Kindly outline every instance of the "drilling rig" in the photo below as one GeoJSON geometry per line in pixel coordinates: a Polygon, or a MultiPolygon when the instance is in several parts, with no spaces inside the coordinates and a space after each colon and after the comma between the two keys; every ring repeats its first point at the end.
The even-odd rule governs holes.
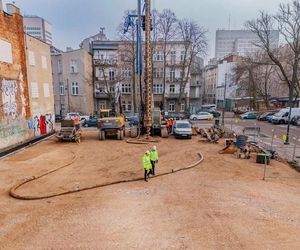
{"type": "Polygon", "coordinates": [[[163,137],[168,137],[168,133],[166,127],[161,125],[161,114],[160,109],[153,109],[152,100],[152,65],[151,42],[151,32],[152,28],[151,13],[151,0],[144,0],[144,15],[141,14],[141,0],[137,0],[138,5],[137,14],[128,15],[128,16],[125,22],[124,31],[126,33],[129,27],[136,25],[136,72],[138,76],[140,89],[141,104],[140,111],[141,131],[144,131],[146,135],[146,139],[149,139],[152,131],[153,135],[158,129],[160,134],[163,137]],[[142,26],[145,33],[145,56],[143,61],[142,55],[142,26]],[[143,91],[142,82],[142,74],[144,80],[145,92],[143,96],[142,89],[143,91]],[[136,18],[136,24],[134,24],[133,18],[136,18]],[[144,73],[143,70],[143,62],[144,60],[144,73]]]}
{"type": "Polygon", "coordinates": [[[146,138],[149,138],[151,132],[152,124],[152,97],[151,84],[151,80],[152,74],[151,76],[152,69],[151,71],[152,66],[151,53],[151,0],[145,0],[145,71],[144,75],[145,89],[145,107],[144,126],[146,129],[146,138]]]}

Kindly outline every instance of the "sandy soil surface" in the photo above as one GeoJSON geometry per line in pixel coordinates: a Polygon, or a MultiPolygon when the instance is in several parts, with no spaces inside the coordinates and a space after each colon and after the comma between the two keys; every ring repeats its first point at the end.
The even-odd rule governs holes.
{"type": "Polygon", "coordinates": [[[255,164],[253,155],[251,160],[240,160],[231,155],[219,155],[217,152],[223,145],[200,143],[196,137],[191,140],[177,140],[170,138],[157,143],[160,157],[157,173],[191,164],[198,159],[197,152],[202,152],[205,158],[202,164],[189,170],[161,177],[150,179],[148,183],[141,181],[110,186],[48,199],[32,201],[17,200],[9,197],[8,190],[19,181],[26,177],[41,174],[65,164],[72,159],[73,153],[78,156],[76,162],[68,167],[23,186],[18,192],[25,195],[44,195],[117,180],[143,177],[141,162],[142,153],[151,145],[135,145],[113,140],[97,141],[97,130],[87,130],[82,144],[68,143],[59,143],[54,139],[50,139],[0,161],[0,249],[300,249],[299,235],[300,229],[300,175],[283,163],[272,161],[268,168],[266,181],[262,181],[263,165],[255,164]]]}

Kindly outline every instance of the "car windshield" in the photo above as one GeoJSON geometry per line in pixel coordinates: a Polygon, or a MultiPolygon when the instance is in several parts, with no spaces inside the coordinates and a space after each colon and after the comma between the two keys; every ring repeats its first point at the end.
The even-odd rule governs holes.
{"type": "Polygon", "coordinates": [[[274,114],[274,116],[278,117],[282,117],[286,112],[287,111],[281,111],[279,112],[274,114]]]}
{"type": "Polygon", "coordinates": [[[175,126],[178,128],[191,128],[191,124],[187,123],[179,123],[175,126]]]}

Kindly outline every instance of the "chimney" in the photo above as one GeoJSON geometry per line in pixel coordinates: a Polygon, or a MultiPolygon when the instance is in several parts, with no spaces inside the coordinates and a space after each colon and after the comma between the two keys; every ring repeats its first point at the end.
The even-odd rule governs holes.
{"type": "Polygon", "coordinates": [[[11,15],[16,14],[20,14],[20,9],[13,4],[9,3],[6,4],[7,12],[7,13],[11,15]]]}

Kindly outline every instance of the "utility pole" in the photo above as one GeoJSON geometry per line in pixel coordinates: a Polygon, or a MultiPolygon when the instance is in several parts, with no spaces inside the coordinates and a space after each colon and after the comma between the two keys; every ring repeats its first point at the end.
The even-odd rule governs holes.
{"type": "Polygon", "coordinates": [[[225,122],[224,118],[225,114],[226,102],[226,96],[227,80],[227,73],[225,73],[225,80],[224,93],[223,98],[224,98],[223,102],[223,106],[222,119],[222,125],[225,126],[225,122]]]}
{"type": "Polygon", "coordinates": [[[68,113],[70,113],[70,99],[69,86],[68,77],[66,81],[67,85],[67,89],[66,87],[67,91],[68,105],[68,113]]]}
{"type": "Polygon", "coordinates": [[[293,73],[292,80],[289,91],[289,109],[288,122],[287,131],[286,140],[284,143],[284,144],[289,145],[289,134],[290,130],[291,114],[293,105],[293,101],[294,91],[295,84],[297,80],[298,75],[297,75],[299,59],[299,55],[297,54],[295,54],[295,56],[293,68],[293,73]]]}
{"type": "Polygon", "coordinates": [[[146,137],[149,138],[151,130],[152,124],[152,114],[151,110],[152,106],[151,83],[151,67],[152,69],[151,60],[151,4],[151,0],[145,0],[145,76],[145,88],[146,92],[145,99],[145,117],[144,124],[146,128],[146,137]]]}

